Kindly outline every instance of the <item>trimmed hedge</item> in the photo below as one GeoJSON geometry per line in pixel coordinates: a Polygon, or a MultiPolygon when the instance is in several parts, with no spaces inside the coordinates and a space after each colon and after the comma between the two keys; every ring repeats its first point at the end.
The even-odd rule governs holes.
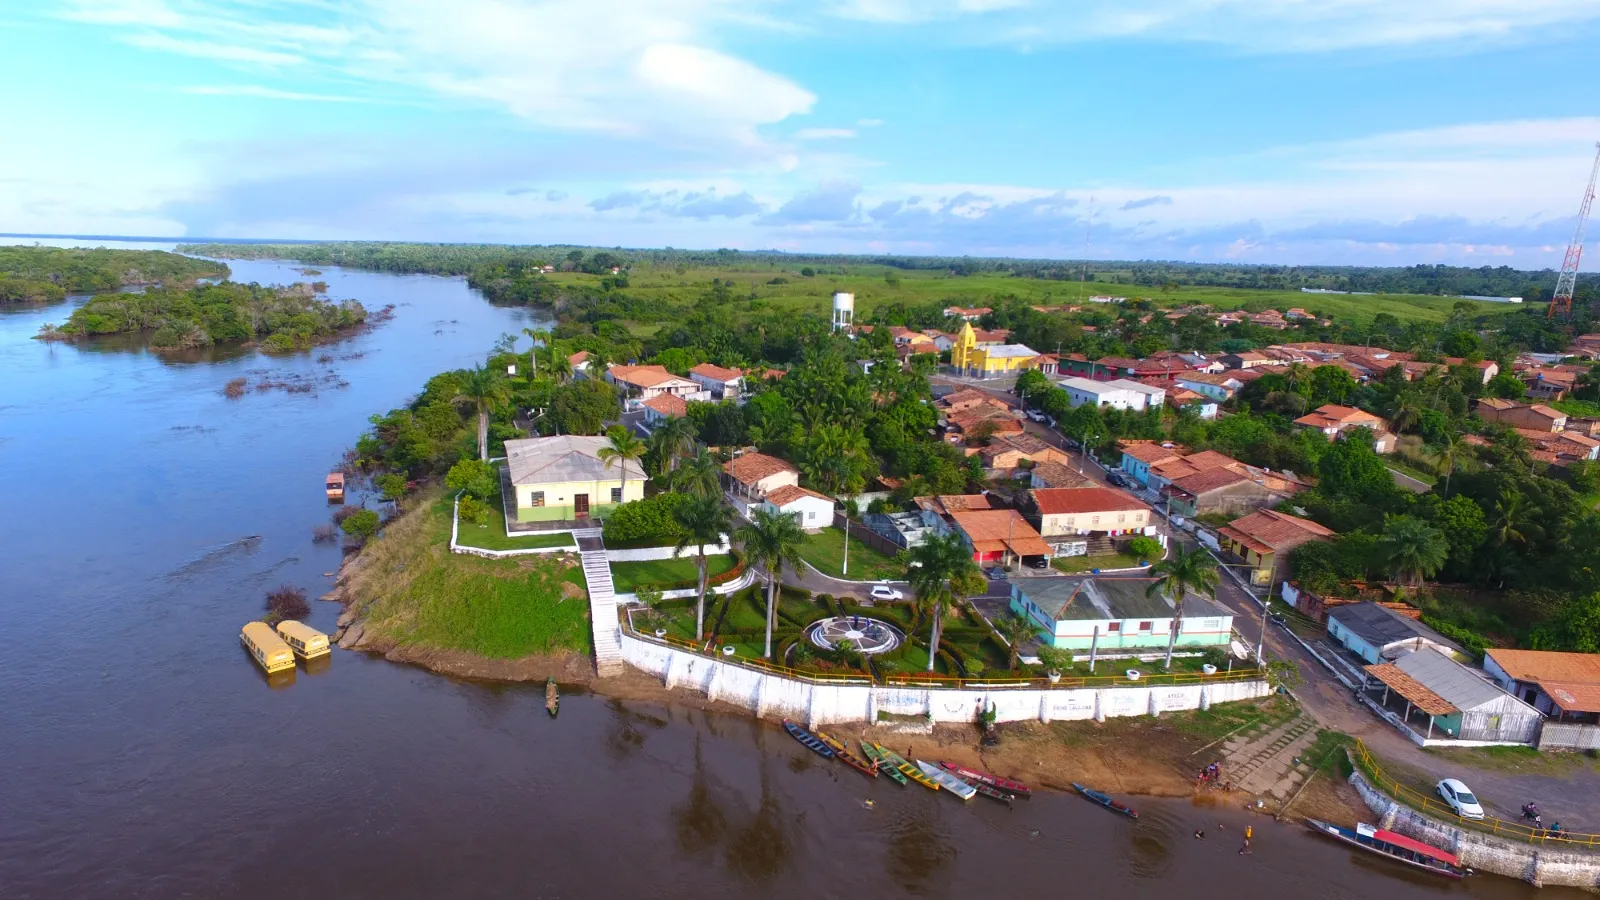
{"type": "Polygon", "coordinates": [[[662,493],[643,499],[621,504],[605,516],[603,536],[606,543],[619,545],[642,541],[664,541],[675,542],[686,534],[674,515],[675,510],[690,499],[688,495],[676,493],[662,493]]]}

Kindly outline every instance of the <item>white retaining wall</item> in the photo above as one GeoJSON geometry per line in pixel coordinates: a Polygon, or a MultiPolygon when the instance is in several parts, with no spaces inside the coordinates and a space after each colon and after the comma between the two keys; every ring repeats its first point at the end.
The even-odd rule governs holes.
{"type": "Polygon", "coordinates": [[[716,545],[706,545],[702,548],[687,547],[681,554],[675,554],[674,546],[627,549],[609,549],[605,551],[609,562],[651,561],[678,558],[693,559],[697,557],[701,549],[709,556],[716,555],[727,555],[730,551],[730,546],[725,535],[722,542],[716,545]]]}
{"type": "MultiPolygon", "coordinates": [[[[753,583],[755,579],[754,573],[747,568],[737,578],[719,585],[711,586],[708,593],[723,595],[743,589],[753,583]]],[[[669,590],[661,593],[661,600],[680,599],[698,596],[698,587],[669,590]]],[[[615,598],[618,603],[639,603],[637,593],[615,593],[615,598]]]]}
{"type": "Polygon", "coordinates": [[[1084,720],[1209,708],[1210,704],[1266,697],[1272,690],[1265,681],[1234,681],[1175,686],[1040,689],[1005,686],[949,688],[875,686],[864,679],[857,683],[814,683],[775,675],[682,650],[624,632],[621,639],[622,656],[630,665],[661,678],[667,688],[687,688],[761,716],[780,715],[813,725],[877,721],[877,712],[928,717],[932,723],[974,723],[987,705],[993,703],[997,722],[1025,721],[1084,720]]]}

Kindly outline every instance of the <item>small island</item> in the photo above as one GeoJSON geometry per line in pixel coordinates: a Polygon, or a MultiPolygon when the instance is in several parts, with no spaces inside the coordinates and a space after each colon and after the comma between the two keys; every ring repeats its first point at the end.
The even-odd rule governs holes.
{"type": "Polygon", "coordinates": [[[63,300],[68,294],[118,290],[122,288],[152,285],[185,286],[206,278],[227,278],[231,271],[224,263],[162,251],[116,250],[101,248],[61,248],[37,246],[0,247],[0,304],[53,302],[63,300]]]}
{"type": "Polygon", "coordinates": [[[356,300],[333,302],[317,298],[315,286],[302,283],[284,287],[226,282],[182,288],[157,287],[141,293],[100,294],[72,312],[65,324],[43,326],[39,339],[73,341],[99,335],[148,334],[150,347],[156,350],[185,350],[225,343],[259,342],[262,349],[273,352],[299,351],[344,335],[368,322],[368,311],[356,300]]]}

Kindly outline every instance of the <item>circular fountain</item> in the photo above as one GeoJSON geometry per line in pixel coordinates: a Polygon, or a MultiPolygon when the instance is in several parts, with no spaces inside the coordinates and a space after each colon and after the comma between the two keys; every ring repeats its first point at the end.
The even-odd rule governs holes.
{"type": "Polygon", "coordinates": [[[839,616],[821,620],[813,624],[808,631],[808,639],[816,646],[826,650],[843,649],[852,649],[865,655],[881,654],[895,649],[903,643],[904,635],[898,628],[882,620],[864,616],[839,616]]]}

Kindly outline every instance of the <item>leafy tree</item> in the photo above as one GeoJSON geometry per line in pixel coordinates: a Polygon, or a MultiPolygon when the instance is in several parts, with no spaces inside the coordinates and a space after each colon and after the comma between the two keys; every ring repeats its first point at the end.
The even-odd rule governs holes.
{"type": "Polygon", "coordinates": [[[1534,649],[1559,649],[1573,652],[1590,653],[1600,652],[1600,594],[1571,596],[1562,603],[1554,620],[1534,631],[1530,641],[1534,649]]]}
{"type": "Polygon", "coordinates": [[[1391,515],[1386,517],[1381,541],[1386,562],[1391,572],[1397,580],[1413,586],[1437,572],[1445,564],[1450,548],[1444,533],[1421,519],[1408,515],[1391,515]]]}
{"type": "Polygon", "coordinates": [[[587,435],[600,433],[606,420],[616,417],[618,408],[616,393],[612,386],[598,379],[586,378],[558,386],[552,393],[551,407],[540,427],[550,427],[558,433],[587,435]]]}
{"type": "Polygon", "coordinates": [[[686,494],[668,492],[618,505],[608,513],[604,521],[603,537],[606,542],[616,545],[653,541],[676,541],[686,534],[677,517],[677,510],[690,499],[686,494]]]}
{"type": "Polygon", "coordinates": [[[733,528],[731,513],[719,494],[714,496],[696,496],[674,509],[674,515],[683,533],[675,545],[674,558],[678,557],[691,547],[695,548],[699,575],[696,614],[696,642],[704,640],[705,597],[708,589],[708,574],[705,545],[720,543],[724,534],[733,528]]]}
{"type": "Polygon", "coordinates": [[[1020,665],[1020,651],[1022,643],[1040,632],[1038,625],[1030,619],[1013,613],[994,622],[994,630],[1007,644],[1009,661],[1008,668],[1012,670],[1018,669],[1020,665]]]}
{"type": "Polygon", "coordinates": [[[1144,560],[1153,559],[1160,556],[1163,550],[1162,546],[1156,538],[1141,535],[1128,541],[1127,549],[1130,554],[1144,560]]]}
{"type": "Polygon", "coordinates": [[[932,536],[909,551],[907,577],[919,606],[931,622],[928,671],[934,671],[943,621],[951,605],[960,599],[986,589],[986,582],[972,558],[972,552],[957,534],[932,536]]]}
{"type": "Polygon", "coordinates": [[[722,467],[707,450],[703,449],[688,458],[671,474],[669,480],[672,490],[697,497],[718,497],[722,495],[721,480],[722,467]]]}
{"type": "Polygon", "coordinates": [[[1174,604],[1175,612],[1170,632],[1164,667],[1169,670],[1177,636],[1181,631],[1187,594],[1194,593],[1213,598],[1219,582],[1216,560],[1202,548],[1187,550],[1177,545],[1169,557],[1155,564],[1149,571],[1154,580],[1147,588],[1147,596],[1163,595],[1174,604]]]}
{"type": "Polygon", "coordinates": [[[391,501],[397,501],[405,495],[407,490],[407,479],[402,475],[391,472],[377,476],[373,479],[374,485],[379,489],[384,500],[391,501]]]}
{"type": "Polygon", "coordinates": [[[340,527],[346,534],[364,540],[369,539],[376,534],[381,524],[378,514],[373,510],[362,509],[347,517],[340,523],[340,527]]]}
{"type": "Polygon", "coordinates": [[[733,537],[743,548],[747,565],[764,569],[767,573],[764,657],[772,659],[772,637],[775,624],[776,598],[784,567],[787,566],[797,571],[801,569],[800,548],[806,543],[806,536],[794,516],[759,508],[753,511],[749,522],[735,530],[733,537]]]}
{"type": "Polygon", "coordinates": [[[607,431],[608,445],[600,448],[596,455],[600,459],[607,470],[613,467],[618,468],[621,476],[622,497],[626,498],[627,465],[642,458],[646,449],[645,443],[641,440],[627,427],[619,425],[611,428],[607,431]]]}
{"type": "Polygon", "coordinates": [[[446,485],[453,490],[462,491],[481,500],[487,500],[499,495],[501,488],[499,474],[494,465],[480,460],[463,459],[451,467],[445,478],[446,485]]]}
{"type": "Polygon", "coordinates": [[[1489,381],[1485,388],[1485,393],[1491,397],[1513,400],[1522,400],[1526,393],[1526,385],[1514,375],[1508,372],[1502,371],[1489,381]]]}
{"type": "Polygon", "coordinates": [[[1319,484],[1318,489],[1324,496],[1345,498],[1358,503],[1367,503],[1382,509],[1390,503],[1398,490],[1391,474],[1374,450],[1371,432],[1366,429],[1353,429],[1328,447],[1318,463],[1319,484]]]}

